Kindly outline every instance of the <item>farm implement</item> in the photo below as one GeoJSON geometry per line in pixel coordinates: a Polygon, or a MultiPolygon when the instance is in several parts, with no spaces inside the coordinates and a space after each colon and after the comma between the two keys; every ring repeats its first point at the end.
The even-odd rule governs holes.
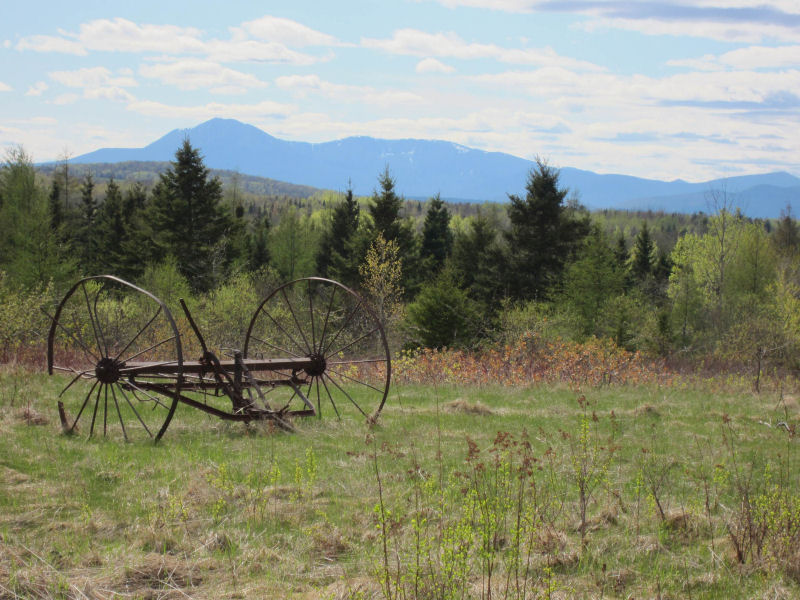
{"type": "Polygon", "coordinates": [[[294,417],[330,417],[375,421],[386,401],[391,377],[390,355],[384,328],[374,312],[359,295],[336,281],[314,277],[300,279],[277,287],[258,306],[249,323],[241,348],[221,351],[222,359],[210,349],[184,300],[179,300],[183,312],[182,331],[191,330],[193,336],[182,334],[167,305],[151,293],[112,275],[82,278],[67,293],[55,310],[48,336],[47,363],[49,374],[62,374],[64,384],[59,395],[64,430],[134,440],[142,438],[157,441],[164,435],[180,403],[224,420],[242,422],[271,421],[280,428],[291,429],[294,417]],[[189,346],[200,356],[195,360],[185,360],[184,353],[189,346]]]}

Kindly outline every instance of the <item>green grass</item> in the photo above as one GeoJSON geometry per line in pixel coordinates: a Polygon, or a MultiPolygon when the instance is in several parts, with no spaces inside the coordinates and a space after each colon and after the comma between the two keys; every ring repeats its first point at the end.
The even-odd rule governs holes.
{"type": "MultiPolygon", "coordinates": [[[[797,423],[800,410],[793,396],[647,387],[604,387],[599,389],[394,386],[377,426],[369,428],[363,422],[307,419],[296,423],[297,433],[276,432],[267,425],[228,424],[181,406],[159,445],[62,435],[55,400],[64,380],[7,368],[0,372],[0,598],[101,597],[380,598],[403,590],[381,585],[381,575],[400,580],[416,557],[412,519],[429,518],[422,535],[438,550],[446,546],[436,535],[466,509],[454,472],[476,475],[467,459],[469,438],[474,442],[487,473],[492,474],[496,433],[507,432],[518,442],[527,431],[541,497],[553,502],[549,522],[540,524],[531,557],[527,597],[628,598],[791,598],[800,595],[800,540],[767,540],[761,553],[739,564],[728,529],[738,524],[743,486],[768,511],[784,506],[777,497],[798,497],[797,441],[777,422],[797,423]],[[582,544],[576,467],[582,463],[597,469],[587,503],[585,538],[582,544]],[[381,522],[385,525],[389,570],[384,566],[381,522]],[[381,484],[384,516],[381,520],[377,471],[381,484]],[[582,394],[588,402],[585,412],[577,401],[582,394]]],[[[466,589],[476,597],[486,596],[485,574],[478,551],[471,557],[466,589]]],[[[498,573],[505,574],[509,536],[497,541],[498,573]]],[[[446,559],[428,562],[446,569],[446,559]]],[[[504,597],[497,586],[492,597],[504,597]]]]}

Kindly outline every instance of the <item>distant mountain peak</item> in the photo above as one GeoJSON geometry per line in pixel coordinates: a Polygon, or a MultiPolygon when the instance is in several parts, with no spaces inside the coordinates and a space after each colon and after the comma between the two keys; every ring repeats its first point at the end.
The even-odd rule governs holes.
{"type": "MultiPolygon", "coordinates": [[[[215,117],[192,128],[174,130],[143,148],[133,149],[102,149],[74,158],[76,163],[111,163],[127,161],[170,161],[186,137],[200,150],[208,167],[228,170],[316,188],[342,190],[351,182],[357,195],[371,195],[380,173],[388,166],[395,180],[397,192],[411,198],[427,198],[438,193],[444,198],[474,201],[506,201],[509,193],[522,193],[533,162],[501,152],[489,152],[442,140],[406,139],[387,140],[365,136],[354,136],[328,142],[314,143],[280,140],[256,127],[231,118],[215,117]]],[[[724,189],[742,200],[747,215],[777,217],[788,202],[800,207],[800,179],[786,172],[730,177],[694,184],[679,179],[669,182],[612,174],[602,175],[583,170],[566,167],[561,170],[561,184],[578,193],[582,202],[590,208],[639,208],[684,212],[707,210],[705,197],[710,189],[724,189]]]]}

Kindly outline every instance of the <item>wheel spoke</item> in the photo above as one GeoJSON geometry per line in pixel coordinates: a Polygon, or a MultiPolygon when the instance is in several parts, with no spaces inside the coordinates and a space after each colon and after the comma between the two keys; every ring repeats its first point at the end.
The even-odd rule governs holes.
{"type": "Polygon", "coordinates": [[[301,358],[301,356],[295,353],[289,351],[283,348],[270,343],[262,339],[255,336],[251,336],[251,338],[281,352],[284,352],[296,358],[301,358]]]}
{"type": "MultiPolygon", "coordinates": [[[[93,362],[99,362],[100,357],[96,356],[92,351],[88,349],[86,345],[59,321],[55,324],[82,348],[89,358],[93,359],[93,362]]],[[[53,317],[50,317],[51,321],[54,320],[53,317]]]]}
{"type": "Polygon", "coordinates": [[[107,434],[107,423],[108,401],[108,385],[104,385],[104,404],[103,427],[103,434],[105,438],[107,434]]]}
{"type": "MultiPolygon", "coordinates": [[[[65,388],[63,388],[58,397],[61,398],[66,391],[79,379],[92,371],[93,370],[86,370],[88,371],[78,372],[77,374],[69,383],[65,388]]],[[[75,372],[74,368],[69,370],[72,372],[75,372]]],[[[63,369],[66,370],[68,369],[63,369]]]]}
{"type": "Polygon", "coordinates": [[[319,377],[322,382],[329,399],[339,420],[341,419],[341,416],[331,393],[325,381],[324,377],[319,377]]]}
{"type": "Polygon", "coordinates": [[[113,385],[112,384],[111,388],[113,400],[117,411],[124,438],[127,443],[128,439],[124,424],[119,406],[116,395],[113,385]]]}
{"type": "Polygon", "coordinates": [[[93,303],[95,319],[97,324],[99,336],[103,343],[105,350],[105,356],[109,356],[109,352],[108,341],[103,330],[102,326],[97,309],[97,306],[100,295],[106,287],[105,282],[99,291],[95,294],[94,303],[93,303]]]}
{"type": "Polygon", "coordinates": [[[135,407],[131,402],[124,390],[123,386],[117,384],[123,397],[126,401],[132,410],[143,427],[152,439],[153,435],[139,414],[135,407]]]}
{"type": "Polygon", "coordinates": [[[311,349],[305,334],[304,329],[300,324],[294,311],[292,304],[290,303],[286,294],[285,287],[280,290],[284,299],[284,300],[288,307],[297,328],[305,344],[305,349],[307,353],[311,354],[311,349]]]}
{"type": "Polygon", "coordinates": [[[107,356],[107,351],[104,351],[104,345],[101,344],[97,326],[86,288],[85,283],[81,286],[86,302],[87,313],[92,326],[92,328],[100,356],[107,356]]]}
{"type": "Polygon", "coordinates": [[[328,378],[347,398],[366,418],[367,414],[361,408],[352,398],[342,386],[332,377],[326,372],[323,376],[328,378]]]}
{"type": "Polygon", "coordinates": [[[334,373],[341,378],[354,382],[369,388],[381,394],[383,394],[385,390],[382,390],[372,385],[352,377],[340,372],[333,369],[329,369],[329,371],[334,373]]]}
{"type": "Polygon", "coordinates": [[[311,289],[311,280],[307,280],[307,288],[309,303],[309,311],[311,326],[312,341],[311,350],[312,352],[316,352],[316,341],[314,319],[313,296],[311,289]]]}
{"type": "Polygon", "coordinates": [[[162,307],[160,305],[155,314],[134,337],[114,358],[116,362],[134,343],[143,332],[152,324],[162,311],[162,307]]]}
{"type": "Polygon", "coordinates": [[[356,339],[352,341],[345,346],[340,348],[334,352],[329,353],[332,355],[335,355],[348,349],[357,343],[377,332],[382,328],[378,324],[375,328],[356,339]]]}
{"type": "Polygon", "coordinates": [[[320,344],[316,352],[322,353],[325,341],[325,336],[327,332],[327,328],[329,317],[332,311],[334,298],[337,289],[335,286],[332,290],[328,307],[323,325],[323,329],[320,338],[320,344]]]}
{"type": "Polygon", "coordinates": [[[83,411],[87,405],[91,396],[94,391],[95,387],[99,384],[99,380],[95,380],[90,389],[72,425],[69,429],[69,431],[73,431],[83,411]]]}
{"type": "Polygon", "coordinates": [[[316,389],[317,405],[318,418],[321,419],[322,417],[321,402],[320,397],[319,382],[319,378],[315,378],[314,380],[316,389]]]}
{"type": "Polygon", "coordinates": [[[333,344],[338,338],[342,331],[346,328],[361,306],[362,302],[360,299],[356,306],[353,310],[347,317],[344,322],[330,342],[323,350],[322,354],[328,355],[328,351],[333,344]]]}
{"type": "Polygon", "coordinates": [[[92,419],[90,430],[89,437],[92,437],[96,420],[97,412],[100,400],[100,391],[103,385],[100,385],[97,390],[94,409],[92,419]]]}
{"type": "Polygon", "coordinates": [[[271,314],[262,307],[261,310],[275,325],[295,346],[299,348],[302,353],[303,350],[302,345],[297,342],[274,318],[271,314]]]}
{"type": "MultiPolygon", "coordinates": [[[[141,351],[125,359],[121,362],[127,362],[139,356],[160,346],[172,340],[176,339],[176,335],[161,341],[148,348],[141,351]]],[[[177,362],[175,361],[167,361],[170,362],[177,362]]]]}

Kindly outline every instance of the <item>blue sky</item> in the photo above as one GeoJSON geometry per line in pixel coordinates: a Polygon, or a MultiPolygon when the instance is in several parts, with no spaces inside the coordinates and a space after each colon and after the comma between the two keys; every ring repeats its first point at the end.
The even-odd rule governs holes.
{"type": "Polygon", "coordinates": [[[176,128],[188,128],[214,117],[238,118],[282,139],[319,142],[357,135],[390,138],[442,139],[477,148],[531,158],[541,155],[554,165],[662,179],[708,180],[716,177],[782,170],[800,176],[800,0],[666,0],[621,2],[614,0],[340,0],[336,2],[155,1],[93,2],[26,2],[0,8],[0,147],[22,145],[37,162],[81,154],[102,147],[140,147],[176,128]]]}

